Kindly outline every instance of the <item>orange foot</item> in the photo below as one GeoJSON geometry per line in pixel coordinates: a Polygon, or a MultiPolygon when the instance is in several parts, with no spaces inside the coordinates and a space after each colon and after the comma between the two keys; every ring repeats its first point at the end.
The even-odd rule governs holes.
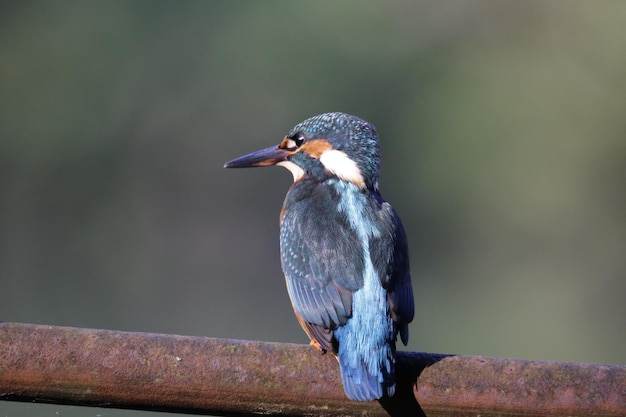
{"type": "Polygon", "coordinates": [[[327,353],[326,352],[326,350],[322,348],[320,344],[315,340],[314,339],[310,341],[310,345],[318,350],[323,354],[327,353]]]}

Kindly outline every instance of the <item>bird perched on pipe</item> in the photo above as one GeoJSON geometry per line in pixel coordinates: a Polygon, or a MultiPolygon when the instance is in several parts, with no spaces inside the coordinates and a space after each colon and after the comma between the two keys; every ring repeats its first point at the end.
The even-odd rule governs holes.
{"type": "Polygon", "coordinates": [[[293,308],[300,324],[311,340],[311,344],[323,352],[330,351],[337,356],[345,393],[351,400],[366,401],[393,396],[395,388],[395,345],[398,334],[405,345],[408,341],[408,325],[413,319],[414,305],[407,250],[407,239],[400,219],[390,204],[383,199],[378,189],[379,166],[380,162],[378,135],[373,125],[355,116],[334,112],[311,117],[292,128],[279,144],[226,162],[225,168],[257,167],[279,165],[291,171],[294,181],[287,194],[280,216],[280,241],[281,263],[293,308]]]}

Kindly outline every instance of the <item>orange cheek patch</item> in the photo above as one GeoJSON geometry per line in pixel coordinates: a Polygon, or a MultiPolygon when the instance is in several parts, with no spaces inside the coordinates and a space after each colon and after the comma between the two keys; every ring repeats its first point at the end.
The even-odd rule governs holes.
{"type": "Polygon", "coordinates": [[[332,145],[327,141],[329,140],[322,138],[310,140],[304,143],[300,148],[300,150],[317,159],[319,159],[323,153],[332,149],[332,145]]]}

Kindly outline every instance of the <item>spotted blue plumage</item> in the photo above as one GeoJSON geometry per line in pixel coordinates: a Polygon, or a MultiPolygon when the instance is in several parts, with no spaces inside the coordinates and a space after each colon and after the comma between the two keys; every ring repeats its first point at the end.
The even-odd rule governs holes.
{"type": "Polygon", "coordinates": [[[281,217],[280,237],[281,263],[292,304],[301,325],[318,347],[337,355],[346,396],[354,400],[365,401],[393,396],[395,388],[395,342],[398,334],[405,345],[408,340],[408,323],[412,321],[414,308],[405,233],[399,218],[391,206],[383,200],[378,190],[379,154],[378,136],[373,126],[362,119],[342,113],[326,113],[306,120],[293,128],[278,148],[270,148],[227,162],[226,167],[262,166],[282,164],[294,172],[295,181],[286,196],[281,217]],[[350,165],[348,174],[342,177],[335,174],[343,168],[335,165],[330,169],[324,162],[323,153],[330,150],[341,152],[342,157],[331,163],[345,162],[343,155],[359,168],[356,174],[350,165]]]}

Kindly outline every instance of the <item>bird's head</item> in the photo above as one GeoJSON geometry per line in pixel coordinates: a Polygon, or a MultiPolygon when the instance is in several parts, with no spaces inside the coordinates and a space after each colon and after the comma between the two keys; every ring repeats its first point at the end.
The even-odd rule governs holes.
{"type": "Polygon", "coordinates": [[[293,127],[278,145],[248,154],[228,162],[223,167],[230,168],[255,167],[278,165],[291,170],[295,181],[308,177],[314,177],[321,180],[334,177],[356,184],[360,188],[377,188],[379,165],[379,151],[378,136],[373,125],[362,119],[344,113],[334,112],[317,115],[306,120],[293,127]]]}

